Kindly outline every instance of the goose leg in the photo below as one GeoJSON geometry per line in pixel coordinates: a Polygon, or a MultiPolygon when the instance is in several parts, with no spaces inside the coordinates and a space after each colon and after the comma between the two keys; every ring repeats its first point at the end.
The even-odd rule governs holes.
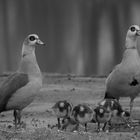
{"type": "Polygon", "coordinates": [[[87,132],[87,123],[85,123],[85,132],[87,132]]]}
{"type": "Polygon", "coordinates": [[[60,118],[57,118],[58,124],[58,128],[59,130],[61,126],[60,122],[60,118]]]}
{"type": "Polygon", "coordinates": [[[98,121],[98,126],[97,131],[100,132],[101,131],[100,124],[98,121]]]}
{"type": "Polygon", "coordinates": [[[14,119],[15,129],[17,129],[17,111],[15,109],[13,113],[14,119]]]}
{"type": "Polygon", "coordinates": [[[14,118],[15,127],[17,130],[17,125],[19,124],[20,126],[21,122],[21,110],[14,110],[14,114],[13,112],[14,118]]]}
{"type": "Polygon", "coordinates": [[[105,122],[103,127],[102,130],[105,131],[106,126],[108,122],[105,122]]]}
{"type": "Polygon", "coordinates": [[[130,119],[132,116],[132,112],[134,100],[132,97],[130,100],[130,119]]]}
{"type": "Polygon", "coordinates": [[[21,110],[17,110],[17,122],[20,126],[21,124],[21,110]]]}

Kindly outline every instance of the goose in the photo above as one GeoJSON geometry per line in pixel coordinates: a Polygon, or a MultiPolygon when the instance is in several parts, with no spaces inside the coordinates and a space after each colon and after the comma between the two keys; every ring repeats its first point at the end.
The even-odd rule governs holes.
{"type": "Polygon", "coordinates": [[[120,97],[129,97],[130,99],[130,117],[131,119],[134,100],[138,95],[140,92],[140,57],[138,52],[137,41],[139,35],[140,37],[140,27],[137,25],[134,25],[130,26],[127,32],[126,37],[125,46],[125,50],[123,54],[122,60],[113,70],[109,75],[106,80],[106,89],[104,98],[106,99],[107,98],[117,99],[119,102],[120,97]]]}
{"type": "Polygon", "coordinates": [[[17,71],[10,75],[4,80],[0,86],[0,112],[12,110],[14,110],[13,116],[14,115],[15,128],[17,128],[18,123],[20,126],[21,122],[21,111],[31,103],[40,90],[42,86],[42,75],[38,64],[36,58],[35,52],[35,48],[38,46],[44,46],[45,44],[39,39],[38,35],[34,34],[29,34],[25,39],[22,46],[21,60],[18,68],[17,71]]]}

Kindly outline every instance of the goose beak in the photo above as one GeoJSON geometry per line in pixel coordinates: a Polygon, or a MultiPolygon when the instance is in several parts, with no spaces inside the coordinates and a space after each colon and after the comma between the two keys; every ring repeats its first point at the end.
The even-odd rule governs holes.
{"type": "Polygon", "coordinates": [[[36,44],[38,45],[45,46],[45,43],[43,42],[39,39],[37,39],[36,44]]]}
{"type": "Polygon", "coordinates": [[[139,36],[140,36],[140,30],[137,30],[136,35],[139,36]]]}

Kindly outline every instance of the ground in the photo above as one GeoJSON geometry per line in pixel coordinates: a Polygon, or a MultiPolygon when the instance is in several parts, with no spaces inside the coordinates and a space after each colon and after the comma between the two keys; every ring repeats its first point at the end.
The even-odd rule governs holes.
{"type": "MultiPolygon", "coordinates": [[[[98,133],[96,132],[97,124],[88,124],[88,133],[75,133],[67,131],[65,132],[61,132],[57,131],[57,127],[52,129],[48,128],[48,124],[53,125],[57,123],[56,118],[52,112],[51,108],[57,100],[67,99],[75,105],[79,103],[88,103],[94,106],[103,99],[104,95],[105,87],[105,77],[87,77],[70,75],[50,74],[44,74],[43,87],[35,100],[27,107],[23,110],[22,115],[23,124],[21,129],[15,131],[13,124],[13,116],[12,111],[6,112],[1,113],[0,118],[0,140],[136,140],[140,139],[140,127],[138,122],[140,118],[140,97],[136,98],[134,105],[133,114],[133,119],[137,120],[134,125],[134,129],[132,130],[126,126],[120,124],[115,123],[115,127],[108,133],[102,132],[98,133]]],[[[129,109],[129,100],[130,99],[126,98],[121,99],[121,103],[124,109],[129,109]]],[[[80,130],[82,131],[84,127],[80,126],[80,130]]],[[[5,78],[1,77],[1,81],[5,78]]]]}

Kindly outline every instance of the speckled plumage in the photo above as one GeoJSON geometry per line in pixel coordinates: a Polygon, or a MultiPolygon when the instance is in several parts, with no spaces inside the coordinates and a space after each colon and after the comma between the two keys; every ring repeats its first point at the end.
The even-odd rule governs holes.
{"type": "Polygon", "coordinates": [[[66,119],[70,117],[72,109],[72,104],[66,100],[59,100],[61,101],[57,101],[52,108],[54,113],[55,113],[56,117],[57,117],[58,125],[58,129],[62,128],[61,127],[61,120],[59,119],[64,119],[62,121],[64,122],[66,119]]]}

